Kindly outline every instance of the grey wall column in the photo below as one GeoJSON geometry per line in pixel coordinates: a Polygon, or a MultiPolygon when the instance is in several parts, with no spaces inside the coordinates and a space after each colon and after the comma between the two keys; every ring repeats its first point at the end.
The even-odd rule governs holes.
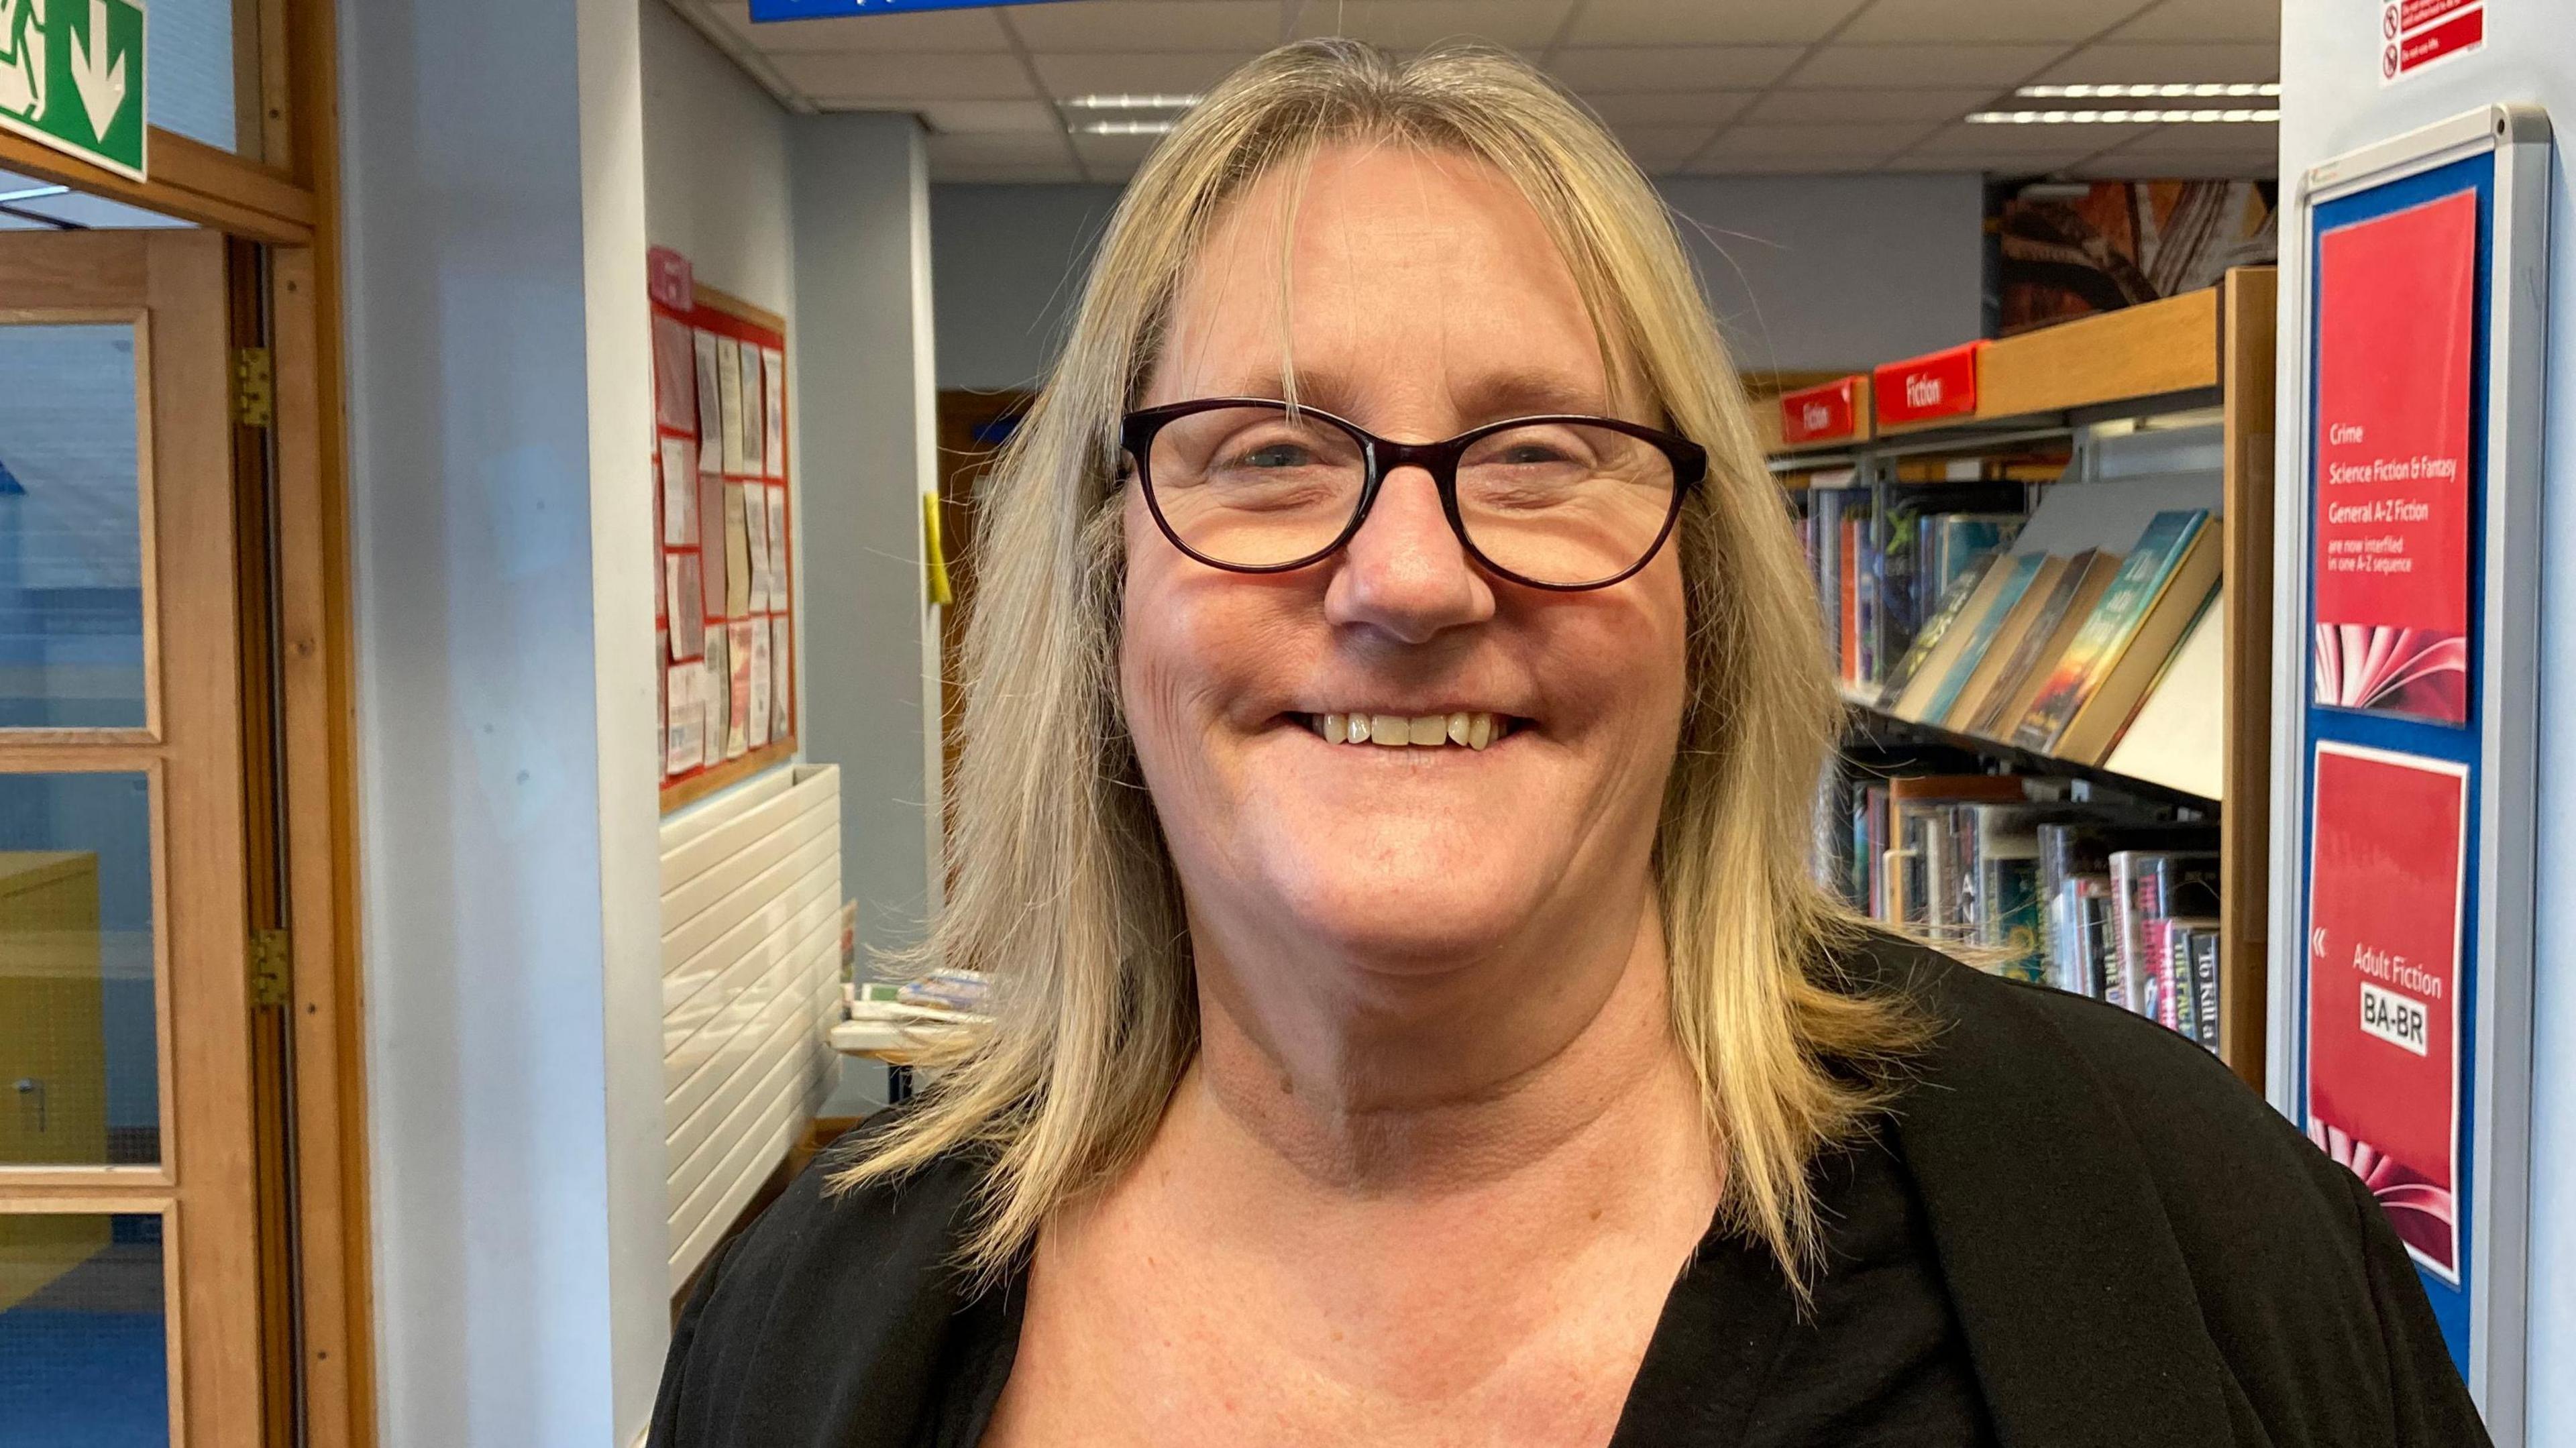
{"type": "Polygon", "coordinates": [[[844,114],[793,117],[790,138],[797,309],[792,345],[801,482],[803,738],[808,757],[843,765],[843,868],[848,890],[858,905],[860,945],[880,949],[914,942],[937,901],[939,710],[935,622],[924,598],[921,496],[935,490],[935,377],[931,343],[926,169],[919,125],[908,115],[844,114]]]}
{"type": "Polygon", "coordinates": [[[372,1226],[380,1438],[387,1445],[586,1445],[626,1448],[648,1418],[667,1322],[651,600],[649,331],[644,303],[643,176],[636,0],[372,0],[341,8],[353,555],[372,1226]]]}

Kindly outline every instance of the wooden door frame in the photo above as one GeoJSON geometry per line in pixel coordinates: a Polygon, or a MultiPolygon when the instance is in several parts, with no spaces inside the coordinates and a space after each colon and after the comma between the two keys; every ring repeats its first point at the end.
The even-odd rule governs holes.
{"type": "Polygon", "coordinates": [[[256,122],[261,157],[254,161],[154,127],[150,139],[150,181],[136,182],[19,137],[0,133],[0,167],[148,209],[266,245],[275,402],[272,485],[277,505],[278,724],[286,740],[281,778],[288,871],[283,911],[292,942],[287,988],[294,1056],[293,1204],[300,1416],[312,1448],[364,1448],[375,1441],[371,1272],[356,855],[352,633],[350,628],[336,0],[258,0],[237,9],[237,46],[257,51],[259,83],[243,119],[256,122]]]}

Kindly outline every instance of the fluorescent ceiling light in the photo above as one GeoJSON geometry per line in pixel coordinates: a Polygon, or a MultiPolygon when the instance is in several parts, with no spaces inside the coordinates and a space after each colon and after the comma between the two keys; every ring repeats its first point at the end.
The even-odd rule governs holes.
{"type": "Polygon", "coordinates": [[[1082,133],[1101,136],[1132,135],[1163,135],[1173,130],[1176,123],[1168,118],[1147,120],[1108,120],[1088,122],[1074,128],[1082,133]]]}
{"type": "Polygon", "coordinates": [[[1164,110],[1187,110],[1205,98],[1197,94],[1091,94],[1064,100],[1060,105],[1069,110],[1143,111],[1164,110]]]}
{"type": "Polygon", "coordinates": [[[2277,123],[2281,113],[2276,109],[2187,109],[2162,110],[2136,109],[1985,111],[1968,114],[1964,119],[1971,124],[2156,124],[2277,123]]]}
{"type": "Polygon", "coordinates": [[[2158,83],[2154,84],[2099,84],[2031,85],[2018,88],[2014,95],[2024,98],[2105,99],[2138,98],[2183,99],[2277,97],[2282,93],[2279,83],[2158,83]]]}

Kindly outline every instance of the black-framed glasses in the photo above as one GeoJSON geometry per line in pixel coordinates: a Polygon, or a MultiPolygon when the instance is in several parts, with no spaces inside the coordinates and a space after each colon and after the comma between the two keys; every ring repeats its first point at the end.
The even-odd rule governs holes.
{"type": "Polygon", "coordinates": [[[1124,418],[1121,439],[1157,524],[1176,547],[1200,563],[1240,573],[1275,573],[1311,566],[1345,546],[1364,523],[1388,472],[1418,466],[1433,477],[1447,520],[1471,557],[1495,574],[1532,587],[1564,591],[1596,589],[1620,582],[1644,567],[1671,534],[1687,492],[1706,476],[1706,451],[1685,438],[1623,420],[1581,415],[1522,417],[1488,424],[1443,441],[1410,445],[1381,438],[1338,416],[1273,399],[1211,398],[1137,410],[1124,418]]]}

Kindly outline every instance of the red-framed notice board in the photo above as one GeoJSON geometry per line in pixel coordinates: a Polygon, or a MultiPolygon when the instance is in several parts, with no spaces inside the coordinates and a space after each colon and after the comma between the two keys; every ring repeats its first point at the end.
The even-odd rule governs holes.
{"type": "Polygon", "coordinates": [[[794,646],[795,632],[783,319],[696,283],[685,257],[656,248],[650,267],[656,420],[652,465],[658,557],[656,627],[663,807],[670,810],[793,755],[796,738],[794,646]]]}

